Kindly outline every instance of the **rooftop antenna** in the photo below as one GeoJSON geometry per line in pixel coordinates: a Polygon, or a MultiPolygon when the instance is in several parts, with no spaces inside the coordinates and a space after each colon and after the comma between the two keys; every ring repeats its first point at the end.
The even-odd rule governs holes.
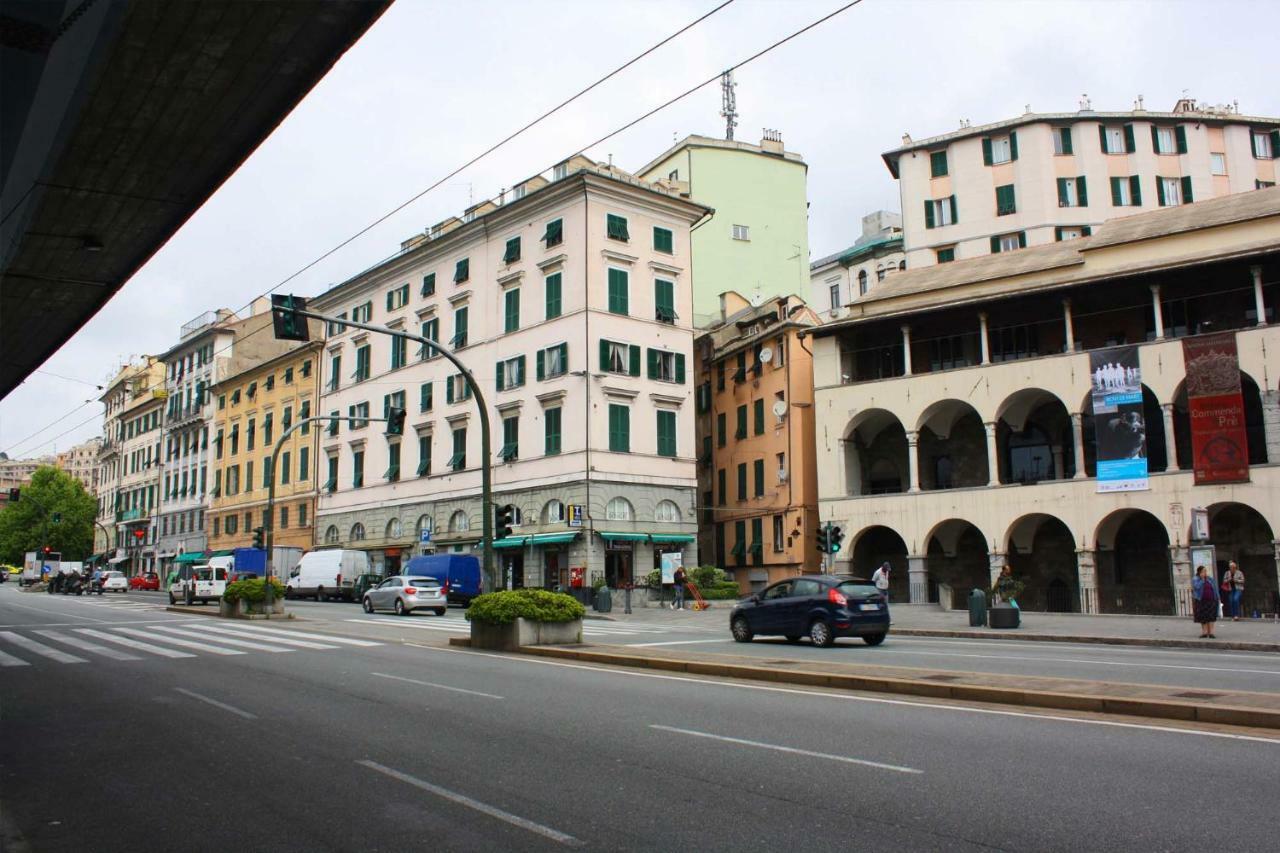
{"type": "Polygon", "coordinates": [[[737,84],[733,82],[733,74],[731,70],[724,72],[721,77],[722,97],[722,106],[721,115],[726,121],[725,139],[729,141],[734,141],[734,129],[737,124],[737,118],[735,90],[737,84]]]}

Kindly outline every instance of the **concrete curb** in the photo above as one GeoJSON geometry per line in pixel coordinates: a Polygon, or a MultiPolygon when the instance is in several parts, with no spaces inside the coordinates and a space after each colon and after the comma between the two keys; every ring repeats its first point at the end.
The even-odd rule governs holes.
{"type": "Polygon", "coordinates": [[[1103,637],[1092,635],[1021,634],[1012,632],[996,631],[897,628],[891,626],[890,635],[969,639],[987,639],[1044,642],[1075,643],[1196,649],[1280,653],[1280,643],[1268,643],[1225,641],[1204,641],[1176,639],[1118,637],[1103,637]]]}
{"type": "MultiPolygon", "coordinates": [[[[523,654],[593,663],[711,676],[930,698],[1000,704],[1030,708],[1066,710],[1280,730],[1280,711],[1234,706],[1219,706],[1156,699],[1032,690],[980,685],[949,684],[921,679],[784,670],[750,665],[649,657],[547,646],[524,646],[519,651],[523,654]]],[[[452,637],[448,643],[454,646],[470,646],[469,637],[452,637]]]]}
{"type": "Polygon", "coordinates": [[[257,614],[241,617],[222,617],[217,607],[209,608],[200,608],[172,605],[165,607],[165,611],[179,614],[219,618],[225,618],[229,621],[291,621],[295,620],[300,621],[293,613],[286,613],[282,615],[268,616],[264,614],[257,614]]]}

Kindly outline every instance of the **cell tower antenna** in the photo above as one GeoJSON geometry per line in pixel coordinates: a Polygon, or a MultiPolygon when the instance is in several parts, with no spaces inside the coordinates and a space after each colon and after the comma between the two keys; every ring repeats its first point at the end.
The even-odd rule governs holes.
{"type": "Polygon", "coordinates": [[[722,107],[721,116],[725,118],[726,122],[725,138],[731,142],[734,138],[734,129],[737,124],[738,114],[736,108],[736,100],[735,93],[736,83],[734,83],[732,69],[723,73],[721,78],[722,94],[722,107]]]}

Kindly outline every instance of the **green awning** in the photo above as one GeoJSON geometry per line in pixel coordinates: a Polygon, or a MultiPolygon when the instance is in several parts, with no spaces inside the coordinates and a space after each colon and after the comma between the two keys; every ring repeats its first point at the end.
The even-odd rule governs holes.
{"type": "Polygon", "coordinates": [[[655,543],[690,543],[695,541],[695,536],[691,534],[651,534],[651,540],[655,543]]]}
{"type": "Polygon", "coordinates": [[[208,555],[210,557],[217,557],[232,556],[234,555],[234,551],[230,549],[222,550],[215,551],[208,555]]]}
{"type": "Polygon", "coordinates": [[[492,545],[496,549],[506,549],[523,547],[529,537],[523,536],[513,536],[494,540],[492,545]]]}
{"type": "MultiPolygon", "coordinates": [[[[187,552],[177,556],[173,562],[176,563],[195,563],[206,559],[205,555],[203,551],[197,552],[187,552]]],[[[222,556],[230,554],[230,552],[216,552],[215,555],[222,556]]]]}
{"type": "Polygon", "coordinates": [[[644,542],[649,540],[649,534],[642,533],[618,532],[598,531],[600,536],[607,540],[630,541],[635,541],[644,542]]]}
{"type": "Polygon", "coordinates": [[[575,531],[569,532],[535,534],[529,537],[532,545],[550,545],[567,543],[575,539],[579,536],[579,532],[575,531]]]}

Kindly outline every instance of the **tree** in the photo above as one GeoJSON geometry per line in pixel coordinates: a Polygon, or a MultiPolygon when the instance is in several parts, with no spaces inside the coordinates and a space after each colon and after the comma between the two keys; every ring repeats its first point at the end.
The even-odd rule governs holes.
{"type": "Polygon", "coordinates": [[[35,471],[30,484],[22,487],[19,501],[9,503],[0,514],[0,562],[21,565],[25,553],[36,550],[46,544],[69,560],[83,560],[92,554],[94,522],[97,512],[97,503],[79,481],[54,466],[42,466],[35,471]]]}

